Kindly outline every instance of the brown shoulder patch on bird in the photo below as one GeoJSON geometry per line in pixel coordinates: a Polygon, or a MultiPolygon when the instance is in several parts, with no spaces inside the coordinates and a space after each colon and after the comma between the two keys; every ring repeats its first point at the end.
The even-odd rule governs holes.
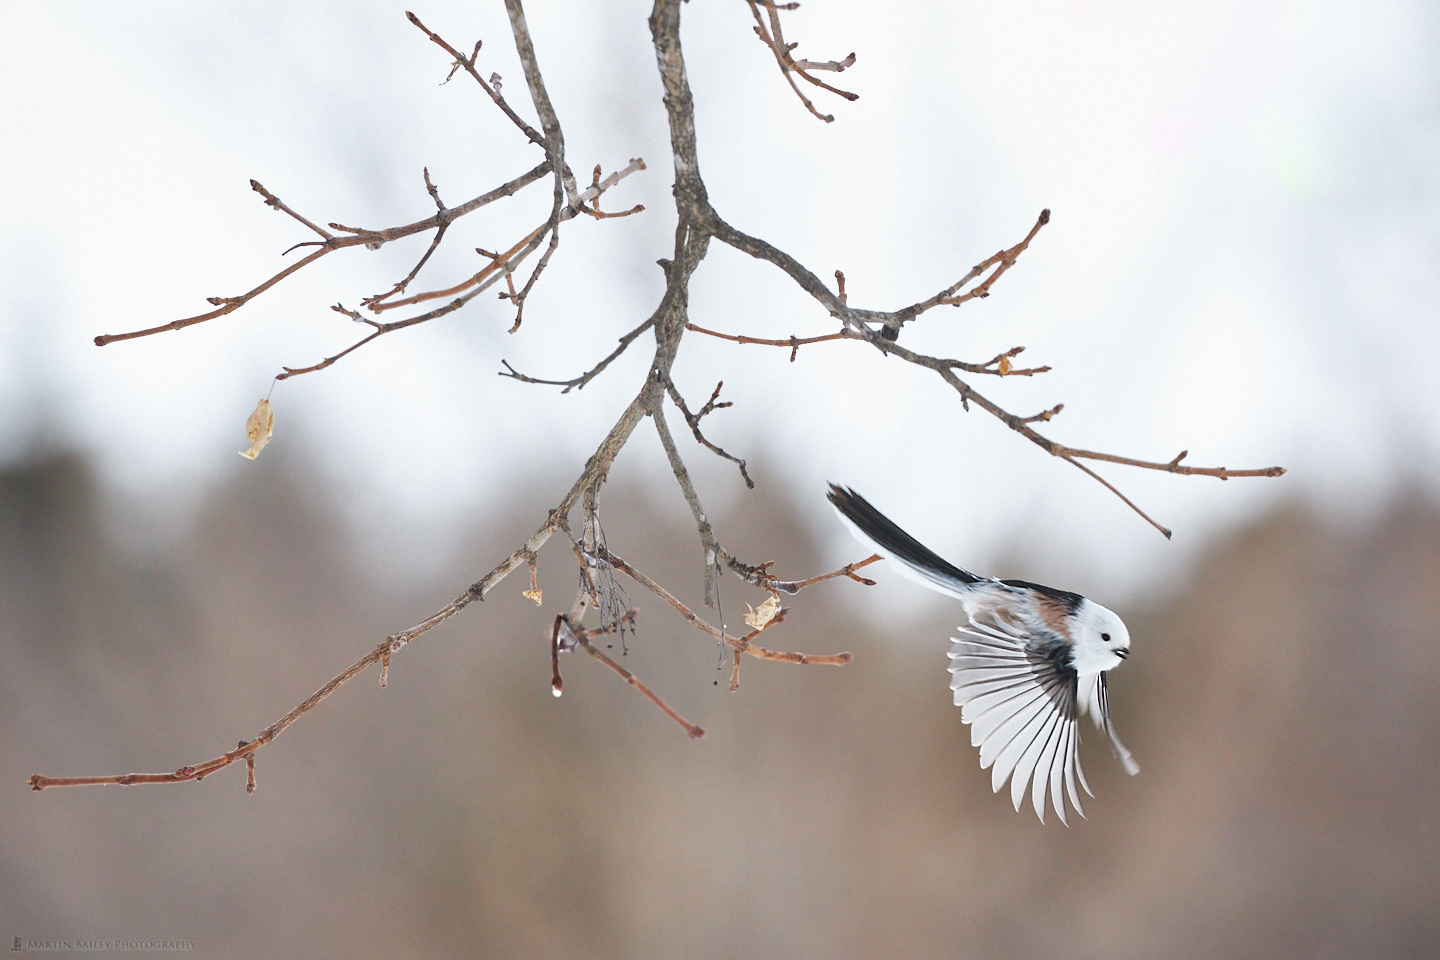
{"type": "Polygon", "coordinates": [[[1067,627],[1070,619],[1068,610],[1062,601],[1043,593],[1035,592],[1034,599],[1036,610],[1046,626],[1056,634],[1067,641],[1074,641],[1067,627]]]}

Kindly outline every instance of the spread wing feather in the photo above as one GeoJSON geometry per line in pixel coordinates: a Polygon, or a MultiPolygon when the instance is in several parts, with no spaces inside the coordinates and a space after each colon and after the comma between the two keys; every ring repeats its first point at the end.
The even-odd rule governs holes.
{"type": "MultiPolygon", "coordinates": [[[[1028,764],[1035,770],[1030,780],[1032,804],[1043,824],[1044,818],[1044,807],[1047,788],[1053,787],[1053,773],[1052,760],[1056,743],[1062,724],[1062,718],[1058,711],[1052,711],[1046,720],[1040,737],[1036,738],[1027,750],[1019,765],[1022,769],[1028,764]]],[[[1023,788],[1017,797],[1014,785],[1018,778],[1012,778],[1012,800],[1017,812],[1023,800],[1023,788]]],[[[1063,809],[1058,815],[1064,822],[1063,809]]]]}
{"type": "MultiPolygon", "coordinates": [[[[1075,672],[1059,657],[1025,637],[1012,623],[988,619],[961,627],[949,651],[951,683],[955,704],[962,707],[962,721],[972,726],[972,743],[980,749],[981,768],[992,768],[992,787],[997,793],[1008,779],[1012,801],[1018,811],[1028,790],[1038,817],[1044,822],[1047,791],[1058,818],[1067,823],[1064,796],[1082,816],[1075,778],[1088,789],[1078,757],[1081,682],[1075,672]]],[[[1100,712],[1107,707],[1103,688],[1098,682],[1084,691],[1100,712]]]]}

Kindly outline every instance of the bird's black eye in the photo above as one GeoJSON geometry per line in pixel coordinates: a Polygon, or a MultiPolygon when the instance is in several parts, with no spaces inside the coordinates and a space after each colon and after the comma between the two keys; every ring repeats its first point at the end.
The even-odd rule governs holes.
{"type": "Polygon", "coordinates": [[[1111,637],[1109,633],[1102,633],[1101,636],[1102,640],[1107,643],[1111,641],[1111,637]]]}

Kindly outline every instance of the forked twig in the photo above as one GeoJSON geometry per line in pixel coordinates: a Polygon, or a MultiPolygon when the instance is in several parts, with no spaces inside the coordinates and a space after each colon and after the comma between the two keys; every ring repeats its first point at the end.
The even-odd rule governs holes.
{"type": "Polygon", "coordinates": [[[698,413],[692,414],[672,380],[666,378],[666,386],[670,397],[682,414],[697,441],[715,454],[736,464],[742,477],[748,488],[754,489],[755,485],[748,473],[746,461],[734,456],[705,438],[700,428],[700,420],[715,409],[732,406],[730,402],[716,403],[724,381],[718,383],[709,400],[698,413]]]}
{"type": "Polygon", "coordinates": [[[705,729],[690,722],[655,693],[634,674],[593,645],[589,640],[601,631],[596,630],[576,631],[571,627],[566,616],[562,614],[557,617],[557,627],[568,632],[573,642],[617,675],[683,728],[691,739],[702,739],[705,735],[705,729]]]}
{"type": "Polygon", "coordinates": [[[804,665],[843,665],[851,662],[852,656],[849,652],[826,655],[814,655],[771,650],[754,645],[750,640],[763,631],[757,630],[744,637],[735,637],[710,624],[662,586],[613,553],[608,553],[608,559],[618,569],[672,606],[682,617],[698,629],[739,652],[761,659],[804,665]]]}
{"type": "Polygon", "coordinates": [[[867,578],[858,576],[855,571],[884,559],[878,554],[874,554],[860,561],[848,564],[836,570],[798,581],[781,581],[777,579],[766,578],[764,585],[769,589],[779,592],[792,595],[811,585],[840,577],[846,577],[867,586],[875,586],[876,582],[867,578]]]}
{"type": "MultiPolygon", "coordinates": [[[[280,380],[325,369],[351,353],[385,334],[417,325],[454,312],[502,279],[508,281],[515,268],[537,249],[549,231],[552,240],[547,256],[555,249],[551,221],[542,224],[502,254],[485,254],[490,262],[470,278],[443,290],[420,293],[404,299],[388,302],[368,301],[369,309],[376,313],[445,297],[453,297],[445,305],[404,320],[380,323],[361,318],[373,328],[373,332],[340,352],[310,366],[297,368],[284,367],[276,379],[280,380]]],[[[609,189],[632,173],[646,169],[643,159],[633,158],[628,165],[580,195],[585,199],[609,189]]],[[[559,220],[571,219],[576,215],[573,208],[566,207],[560,214],[559,220]]],[[[527,293],[537,276],[537,271],[526,288],[527,293]]]]}
{"type": "Polygon", "coordinates": [[[839,73],[853,65],[856,58],[853,52],[841,61],[827,61],[818,63],[807,60],[796,61],[790,53],[798,44],[785,42],[779,16],[780,11],[798,9],[799,3],[777,4],[768,0],[748,0],[755,22],[754,33],[771,51],[791,88],[809,112],[826,123],[833,122],[834,115],[822,114],[797,86],[793,78],[797,75],[812,84],[851,101],[858,100],[858,94],[839,89],[812,76],[808,71],[817,70],[839,73]],[[763,8],[768,12],[768,20],[760,14],[763,8]]]}

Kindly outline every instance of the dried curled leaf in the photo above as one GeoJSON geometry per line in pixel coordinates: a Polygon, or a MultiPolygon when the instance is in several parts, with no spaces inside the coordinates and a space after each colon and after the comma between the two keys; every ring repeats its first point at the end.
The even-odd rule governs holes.
{"type": "Polygon", "coordinates": [[[251,443],[250,449],[240,452],[241,456],[253,461],[268,443],[273,433],[274,415],[269,400],[261,399],[246,422],[247,437],[251,443]]]}
{"type": "Polygon", "coordinates": [[[999,373],[1003,376],[1009,374],[1013,367],[1013,365],[1010,357],[1006,356],[1001,358],[999,361],[998,368],[999,373]]]}
{"type": "Polygon", "coordinates": [[[757,608],[753,608],[744,616],[744,620],[752,629],[762,630],[773,620],[780,611],[780,602],[777,596],[771,595],[757,608]]]}
{"type": "Polygon", "coordinates": [[[538,606],[543,606],[543,591],[537,588],[533,588],[522,591],[522,596],[533,601],[538,606]]]}

